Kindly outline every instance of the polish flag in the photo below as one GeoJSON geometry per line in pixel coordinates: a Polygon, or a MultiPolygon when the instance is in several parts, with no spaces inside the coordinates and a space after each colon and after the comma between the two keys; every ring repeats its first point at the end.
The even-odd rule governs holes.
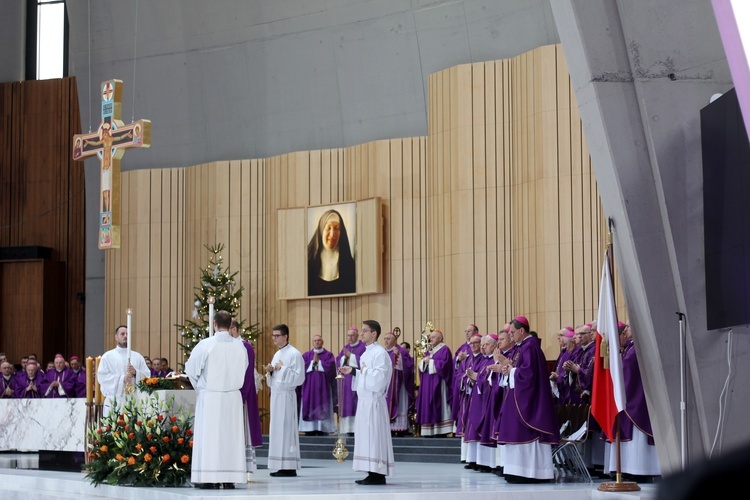
{"type": "Polygon", "coordinates": [[[597,321],[597,330],[592,395],[591,413],[610,440],[615,441],[615,430],[614,426],[617,414],[625,409],[626,401],[620,352],[618,322],[614,296],[613,281],[610,270],[610,255],[607,249],[603,266],[600,287],[599,310],[597,321]]]}

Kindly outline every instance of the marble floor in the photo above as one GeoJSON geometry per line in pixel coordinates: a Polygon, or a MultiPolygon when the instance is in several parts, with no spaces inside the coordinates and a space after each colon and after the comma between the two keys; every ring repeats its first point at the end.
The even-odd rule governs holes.
{"type": "MultiPolygon", "coordinates": [[[[659,484],[642,484],[638,492],[619,493],[597,491],[600,481],[591,484],[567,483],[536,485],[512,485],[494,475],[465,470],[461,464],[440,464],[403,462],[396,464],[396,473],[385,486],[360,486],[353,482],[366,474],[353,471],[350,459],[340,464],[334,460],[304,460],[302,470],[296,478],[272,478],[265,466],[265,458],[259,458],[259,471],[252,475],[250,484],[238,486],[235,490],[201,490],[190,487],[158,489],[159,500],[192,500],[204,498],[237,498],[241,497],[318,500],[340,497],[349,500],[371,500],[387,496],[392,500],[454,500],[468,498],[475,500],[496,499],[501,493],[503,500],[541,500],[553,493],[555,500],[655,500],[659,484]]],[[[39,458],[34,454],[1,453],[0,458],[0,496],[3,500],[20,499],[26,500],[70,498],[101,498],[143,500],[144,488],[101,486],[94,487],[85,480],[83,473],[36,470],[39,458]]]]}

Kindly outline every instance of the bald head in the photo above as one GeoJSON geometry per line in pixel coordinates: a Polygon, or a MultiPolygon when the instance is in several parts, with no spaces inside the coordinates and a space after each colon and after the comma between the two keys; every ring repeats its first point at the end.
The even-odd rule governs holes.
{"type": "Polygon", "coordinates": [[[383,335],[384,347],[389,350],[393,348],[396,344],[396,337],[394,333],[393,332],[389,332],[383,335]]]}
{"type": "Polygon", "coordinates": [[[313,336],[312,343],[314,348],[317,349],[321,349],[323,346],[323,339],[321,335],[317,334],[313,336]]]}

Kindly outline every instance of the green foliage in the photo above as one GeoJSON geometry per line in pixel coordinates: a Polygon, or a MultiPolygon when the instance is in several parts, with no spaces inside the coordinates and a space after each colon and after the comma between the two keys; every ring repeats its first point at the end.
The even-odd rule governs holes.
{"type": "Polygon", "coordinates": [[[148,394],[152,394],[156,391],[161,390],[175,390],[175,384],[173,379],[153,377],[143,377],[143,379],[136,384],[137,389],[148,394]]]}
{"type": "MultiPolygon", "coordinates": [[[[203,245],[210,253],[209,263],[201,272],[201,286],[195,287],[194,302],[194,308],[192,318],[187,320],[181,325],[176,325],[183,341],[178,343],[184,354],[184,361],[186,362],[195,346],[209,334],[209,296],[215,299],[214,311],[226,310],[236,319],[236,313],[240,306],[240,301],[244,288],[241,286],[235,290],[237,272],[231,273],[227,270],[223,269],[221,252],[225,247],[221,243],[213,246],[203,245]]],[[[249,342],[255,341],[261,333],[257,323],[245,328],[245,320],[239,320],[240,337],[249,342]]],[[[184,362],[181,366],[184,370],[184,362]]]]}
{"type": "Polygon", "coordinates": [[[95,485],[103,484],[151,487],[175,487],[183,485],[190,480],[193,441],[192,418],[180,407],[174,411],[174,396],[165,401],[159,401],[158,394],[150,398],[128,397],[123,405],[115,401],[108,415],[102,418],[98,428],[88,429],[89,447],[88,451],[89,463],[83,466],[88,481],[95,485]]]}

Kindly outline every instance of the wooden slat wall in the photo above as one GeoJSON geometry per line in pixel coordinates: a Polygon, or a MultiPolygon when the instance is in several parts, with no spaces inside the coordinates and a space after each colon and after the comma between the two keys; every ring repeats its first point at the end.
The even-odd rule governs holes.
{"type": "MultiPolygon", "coordinates": [[[[50,358],[57,349],[67,357],[73,355],[84,356],[84,304],[76,295],[85,293],[84,176],[83,162],[72,162],[72,135],[81,131],[75,78],[0,83],[0,217],[0,246],[42,246],[53,248],[53,260],[61,262],[64,268],[62,286],[54,290],[59,303],[55,305],[62,311],[58,321],[48,334],[54,336],[55,347],[24,342],[15,349],[4,348],[14,362],[20,362],[20,357],[34,351],[50,358]]],[[[3,332],[15,332],[20,327],[16,324],[3,328],[3,332]]]]}
{"type": "MultiPolygon", "coordinates": [[[[107,252],[107,343],[112,346],[111,330],[123,320],[126,306],[134,307],[134,347],[139,351],[180,361],[174,324],[183,322],[192,311],[194,290],[209,256],[203,244],[225,242],[224,263],[231,271],[239,271],[239,284],[245,287],[240,316],[250,323],[259,323],[264,334],[257,346],[258,363],[268,363],[273,351],[268,333],[274,324],[284,322],[290,326],[292,342],[302,351],[310,349],[313,334],[322,334],[325,347],[336,353],[343,347],[347,328],[369,318],[379,320],[385,332],[400,326],[404,339],[414,345],[427,320],[443,331],[452,349],[462,342],[465,324],[476,323],[482,332],[497,331],[512,315],[525,314],[542,337],[548,359],[558,355],[554,334],[562,326],[588,322],[595,317],[606,227],[573,93],[560,46],[545,46],[512,59],[453,67],[429,76],[428,136],[377,141],[341,149],[295,152],[265,159],[224,162],[174,169],[123,173],[123,238],[121,251],[107,252]],[[278,301],[278,210],[365,199],[381,197],[384,222],[384,293],[351,297],[278,301]]],[[[264,390],[260,404],[268,401],[264,390]]]]}
{"type": "MultiPolygon", "coordinates": [[[[429,76],[428,207],[430,289],[427,318],[447,334],[451,347],[460,344],[466,324],[475,322],[483,332],[496,331],[509,319],[518,314],[526,315],[542,339],[548,358],[553,359],[557,353],[555,334],[564,325],[575,325],[596,319],[599,281],[606,236],[606,225],[561,46],[544,46],[510,60],[456,66],[429,76]]],[[[617,280],[618,304],[624,304],[617,280]]]]}

